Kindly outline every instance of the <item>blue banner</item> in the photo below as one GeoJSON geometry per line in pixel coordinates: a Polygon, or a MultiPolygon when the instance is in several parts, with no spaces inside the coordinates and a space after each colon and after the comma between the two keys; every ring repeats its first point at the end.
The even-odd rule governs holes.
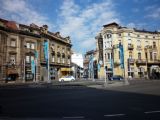
{"type": "Polygon", "coordinates": [[[124,69],[124,54],[123,45],[119,45],[120,53],[120,58],[121,68],[124,69]]]}
{"type": "Polygon", "coordinates": [[[100,72],[101,65],[98,63],[97,65],[98,69],[98,72],[100,72]]]}
{"type": "Polygon", "coordinates": [[[35,73],[35,61],[33,59],[31,62],[31,70],[34,75],[35,73]]]}
{"type": "Polygon", "coordinates": [[[47,66],[46,66],[48,70],[48,61],[49,55],[48,57],[49,48],[49,44],[47,40],[45,40],[44,43],[43,47],[44,45],[43,49],[44,47],[44,57],[46,61],[47,66]]]}
{"type": "Polygon", "coordinates": [[[38,53],[35,49],[35,58],[38,58],[38,53]]]}

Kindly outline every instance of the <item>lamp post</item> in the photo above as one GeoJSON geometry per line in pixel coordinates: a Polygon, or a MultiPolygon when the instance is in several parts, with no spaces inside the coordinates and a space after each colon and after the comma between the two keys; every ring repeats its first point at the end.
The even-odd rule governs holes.
{"type": "Polygon", "coordinates": [[[103,57],[104,55],[103,59],[104,63],[104,76],[105,82],[104,83],[104,87],[108,87],[108,81],[109,83],[108,79],[108,75],[106,75],[107,69],[106,71],[107,67],[105,63],[106,63],[106,61],[105,56],[106,58],[105,51],[106,50],[105,48],[103,53],[104,53],[103,57]]]}

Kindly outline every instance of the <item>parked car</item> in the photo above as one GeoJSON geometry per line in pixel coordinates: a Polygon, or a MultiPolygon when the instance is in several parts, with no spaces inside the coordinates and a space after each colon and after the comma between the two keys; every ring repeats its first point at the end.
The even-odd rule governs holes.
{"type": "Polygon", "coordinates": [[[110,76],[109,80],[122,80],[125,79],[121,76],[119,75],[115,75],[111,77],[110,76]]]}
{"type": "Polygon", "coordinates": [[[60,83],[61,82],[66,81],[74,81],[76,79],[72,76],[66,76],[59,78],[60,83]]]}
{"type": "Polygon", "coordinates": [[[88,75],[83,75],[82,78],[88,78],[88,75]]]}

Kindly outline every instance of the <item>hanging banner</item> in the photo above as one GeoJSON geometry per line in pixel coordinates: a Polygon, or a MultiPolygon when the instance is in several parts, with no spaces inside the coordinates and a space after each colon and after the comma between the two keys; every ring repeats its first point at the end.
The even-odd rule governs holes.
{"type": "Polygon", "coordinates": [[[98,70],[99,73],[100,71],[101,66],[100,63],[97,64],[98,70]]]}
{"type": "Polygon", "coordinates": [[[48,55],[49,49],[49,44],[47,40],[45,40],[44,43],[43,47],[44,49],[44,56],[46,63],[46,67],[48,70],[48,63],[49,53],[48,55]]]}
{"type": "Polygon", "coordinates": [[[38,52],[36,50],[34,52],[36,60],[38,57],[38,52]]]}
{"type": "Polygon", "coordinates": [[[31,68],[32,74],[35,74],[35,61],[33,60],[31,60],[31,68]]]}
{"type": "Polygon", "coordinates": [[[124,69],[124,54],[123,45],[119,45],[120,53],[120,60],[121,68],[124,69]]]}

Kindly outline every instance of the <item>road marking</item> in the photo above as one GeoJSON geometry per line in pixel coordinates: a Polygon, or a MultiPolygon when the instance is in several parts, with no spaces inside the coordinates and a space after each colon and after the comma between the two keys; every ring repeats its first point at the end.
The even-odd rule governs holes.
{"type": "Polygon", "coordinates": [[[70,117],[62,117],[65,119],[83,119],[85,117],[83,116],[74,116],[70,117]]]}
{"type": "Polygon", "coordinates": [[[148,111],[143,113],[147,114],[154,113],[159,113],[160,111],[148,111]]]}
{"type": "Polygon", "coordinates": [[[104,115],[104,117],[109,117],[120,116],[124,116],[126,114],[110,114],[108,115],[104,115]]]}

